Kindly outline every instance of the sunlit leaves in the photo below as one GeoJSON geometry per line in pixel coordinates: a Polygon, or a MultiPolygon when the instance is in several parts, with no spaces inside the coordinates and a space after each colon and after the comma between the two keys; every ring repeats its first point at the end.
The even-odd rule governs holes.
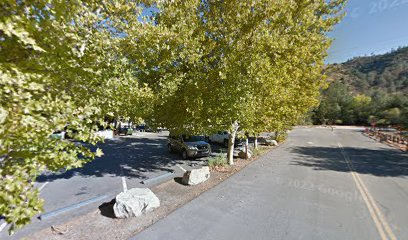
{"type": "Polygon", "coordinates": [[[145,102],[152,98],[152,91],[136,78],[131,64],[122,43],[128,32],[137,32],[144,26],[137,20],[142,8],[138,2],[120,1],[40,1],[5,1],[0,4],[0,80],[0,159],[0,213],[11,226],[11,230],[21,227],[42,209],[42,202],[32,184],[37,176],[45,170],[54,171],[80,167],[85,163],[104,153],[98,148],[95,152],[79,143],[83,142],[94,145],[101,139],[94,134],[99,129],[107,126],[106,117],[136,119],[141,117],[149,108],[145,102]],[[56,131],[65,131],[73,140],[55,139],[51,135],[56,131]]]}
{"type": "MultiPolygon", "coordinates": [[[[209,133],[223,129],[228,130],[233,122],[238,121],[243,131],[256,135],[264,131],[282,131],[296,123],[298,118],[318,103],[317,98],[320,88],[325,84],[322,72],[323,60],[330,42],[325,34],[340,20],[344,1],[211,1],[176,1],[162,1],[158,6],[160,10],[156,24],[168,37],[164,39],[158,38],[162,46],[169,43],[173,54],[150,62],[151,68],[158,69],[153,75],[151,71],[143,77],[159,95],[165,93],[156,103],[153,117],[175,132],[209,133]]],[[[163,54],[164,50],[157,47],[153,52],[157,55],[163,54]]]]}
{"type": "Polygon", "coordinates": [[[174,0],[157,2],[158,12],[152,18],[140,17],[143,7],[156,1],[84,1],[40,0],[36,1],[6,1],[0,8],[0,32],[4,33],[0,40],[0,89],[1,93],[0,124],[1,189],[0,212],[13,227],[20,227],[41,210],[42,205],[31,182],[44,170],[79,167],[96,156],[102,156],[100,149],[95,151],[74,142],[50,137],[53,132],[63,130],[76,141],[94,144],[99,140],[94,134],[99,128],[107,126],[106,118],[119,118],[137,121],[142,118],[157,126],[162,125],[175,132],[206,133],[231,129],[237,121],[243,130],[255,135],[263,131],[284,130],[296,122],[298,117],[317,102],[318,90],[324,83],[320,70],[330,42],[325,35],[339,19],[338,14],[345,1],[274,1],[264,0],[252,1],[174,0]]]}

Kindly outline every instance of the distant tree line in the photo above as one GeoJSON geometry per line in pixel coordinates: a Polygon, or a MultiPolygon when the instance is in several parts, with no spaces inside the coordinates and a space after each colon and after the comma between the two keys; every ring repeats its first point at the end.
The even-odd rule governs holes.
{"type": "Polygon", "coordinates": [[[385,54],[366,57],[358,57],[341,64],[334,64],[326,66],[325,72],[328,77],[329,86],[322,93],[319,106],[311,112],[307,119],[315,124],[346,124],[369,125],[373,123],[379,126],[386,126],[390,125],[408,128],[408,47],[402,47],[385,54]]]}
{"type": "Polygon", "coordinates": [[[373,123],[379,126],[386,126],[390,125],[408,128],[408,96],[400,92],[394,93],[388,93],[384,90],[378,89],[367,94],[355,94],[351,93],[346,84],[339,82],[333,82],[327,89],[323,91],[320,105],[312,112],[311,119],[314,124],[341,124],[348,125],[352,124],[361,125],[369,125],[373,123]]]}

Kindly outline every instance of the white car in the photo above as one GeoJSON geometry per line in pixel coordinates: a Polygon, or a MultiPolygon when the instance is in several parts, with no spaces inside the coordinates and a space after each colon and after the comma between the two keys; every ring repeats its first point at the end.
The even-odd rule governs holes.
{"type": "Polygon", "coordinates": [[[221,131],[208,137],[208,140],[213,143],[217,143],[222,144],[226,147],[228,147],[228,141],[230,134],[226,131],[221,132],[221,131]]]}

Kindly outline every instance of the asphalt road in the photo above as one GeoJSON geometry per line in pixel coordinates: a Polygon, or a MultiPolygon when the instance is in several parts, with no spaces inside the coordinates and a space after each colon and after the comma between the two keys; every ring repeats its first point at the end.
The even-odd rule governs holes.
{"type": "Polygon", "coordinates": [[[288,141],[278,149],[273,150],[243,170],[174,212],[134,237],[133,239],[167,239],[195,239],[325,239],[408,239],[408,158],[406,154],[363,136],[358,129],[308,129],[294,129],[289,135],[288,141]]]}
{"type": "MultiPolygon", "coordinates": [[[[99,146],[104,152],[104,156],[96,159],[81,168],[55,173],[46,173],[38,177],[37,182],[33,184],[40,190],[40,196],[45,199],[44,212],[37,217],[32,219],[32,223],[20,230],[13,236],[8,236],[4,220],[0,219],[0,239],[18,239],[29,236],[33,232],[55,225],[60,224],[98,208],[103,203],[111,200],[126,187],[128,189],[136,187],[150,187],[164,181],[171,179],[176,175],[181,175],[182,169],[188,170],[204,163],[205,158],[193,160],[181,160],[180,155],[167,153],[167,140],[168,132],[158,133],[140,133],[135,136],[127,136],[119,137],[113,140],[108,140],[99,146]],[[39,216],[48,216],[44,214],[53,214],[40,220],[39,216]],[[174,170],[174,175],[167,174],[174,170]],[[144,184],[140,182],[148,181],[144,184]],[[57,212],[62,209],[62,212],[57,212]]],[[[213,146],[214,151],[220,146],[213,146]]]]}

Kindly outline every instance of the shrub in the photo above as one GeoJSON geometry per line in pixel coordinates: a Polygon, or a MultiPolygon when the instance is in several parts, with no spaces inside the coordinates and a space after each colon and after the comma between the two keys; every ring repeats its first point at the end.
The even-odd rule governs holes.
{"type": "Polygon", "coordinates": [[[208,166],[211,168],[221,167],[227,165],[227,159],[225,155],[225,154],[220,153],[222,154],[220,154],[216,156],[210,157],[208,160],[208,166]]]}
{"type": "Polygon", "coordinates": [[[286,139],[288,135],[288,133],[286,132],[279,132],[275,135],[275,139],[273,140],[275,140],[279,143],[284,142],[286,139]]]}

